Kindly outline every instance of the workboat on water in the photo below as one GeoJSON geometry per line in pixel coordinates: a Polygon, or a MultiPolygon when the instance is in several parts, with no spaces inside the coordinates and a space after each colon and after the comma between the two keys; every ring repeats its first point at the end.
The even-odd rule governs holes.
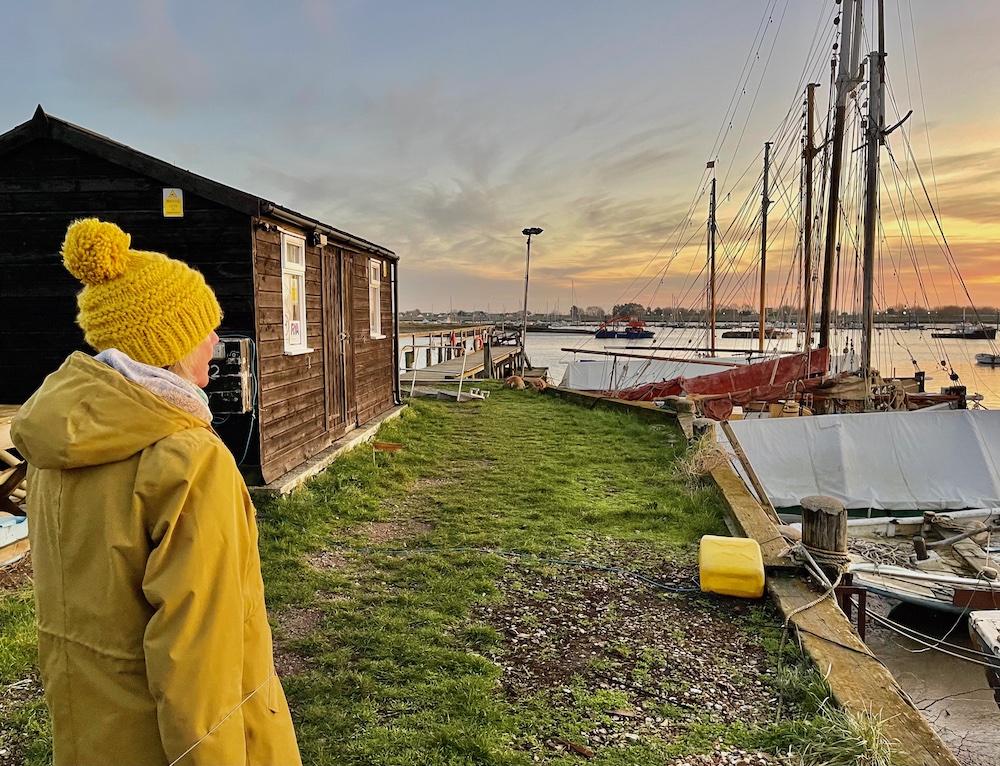
{"type": "Polygon", "coordinates": [[[994,340],[996,337],[997,329],[994,327],[987,327],[981,323],[972,324],[964,322],[948,330],[931,331],[931,337],[937,339],[985,340],[994,340]]]}
{"type": "MultiPolygon", "coordinates": [[[[751,329],[735,329],[722,332],[721,337],[724,339],[758,339],[761,337],[759,328],[751,329]]],[[[773,328],[765,328],[764,333],[764,337],[769,340],[780,339],[789,339],[793,337],[794,333],[790,331],[773,328]]]]}
{"type": "Polygon", "coordinates": [[[602,322],[594,334],[595,339],[627,339],[631,340],[642,339],[652,339],[656,333],[648,329],[645,322],[634,317],[617,316],[606,322],[602,322]]]}

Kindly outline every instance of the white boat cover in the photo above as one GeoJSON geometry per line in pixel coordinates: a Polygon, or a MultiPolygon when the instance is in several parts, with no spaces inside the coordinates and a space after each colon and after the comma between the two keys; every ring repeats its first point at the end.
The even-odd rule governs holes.
{"type": "MultiPolygon", "coordinates": [[[[560,386],[576,390],[589,391],[614,391],[683,376],[688,378],[719,372],[727,368],[718,364],[700,363],[696,360],[667,361],[620,357],[603,357],[599,359],[581,359],[568,362],[560,386]]],[[[711,361],[739,365],[746,365],[746,357],[715,357],[711,361]]]]}
{"type": "MultiPolygon", "coordinates": [[[[842,501],[849,509],[904,510],[951,510],[1000,506],[1000,411],[976,410],[938,410],[932,411],[869,413],[729,421],[734,433],[775,508],[798,506],[803,497],[822,494],[842,501]]],[[[733,459],[734,468],[747,478],[738,460],[733,459]]],[[[720,428],[719,441],[732,452],[720,428]]]]}

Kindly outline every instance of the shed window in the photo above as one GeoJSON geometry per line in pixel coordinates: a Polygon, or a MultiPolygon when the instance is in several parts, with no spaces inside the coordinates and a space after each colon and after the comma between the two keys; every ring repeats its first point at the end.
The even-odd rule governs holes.
{"type": "Polygon", "coordinates": [[[368,263],[370,335],[374,338],[384,338],[385,336],[382,331],[381,310],[381,279],[382,261],[375,259],[369,259],[368,263]]]}
{"type": "Polygon", "coordinates": [[[309,351],[307,347],[306,308],[305,297],[305,241],[303,237],[285,232],[281,232],[282,298],[284,345],[285,353],[301,353],[309,351]]]}

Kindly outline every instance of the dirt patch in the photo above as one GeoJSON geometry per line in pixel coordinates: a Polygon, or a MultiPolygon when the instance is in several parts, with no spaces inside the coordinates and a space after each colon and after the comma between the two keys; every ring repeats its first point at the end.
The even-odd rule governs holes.
{"type": "Polygon", "coordinates": [[[433,531],[433,526],[428,523],[415,520],[399,520],[401,521],[378,522],[372,522],[361,525],[354,530],[358,533],[367,537],[374,543],[378,544],[428,535],[433,531]]]}
{"type": "Polygon", "coordinates": [[[346,556],[338,552],[327,550],[323,550],[309,557],[308,562],[312,567],[318,570],[343,570],[349,568],[349,562],[346,556]]]}
{"type": "MultiPolygon", "coordinates": [[[[37,676],[33,675],[11,684],[0,687],[0,711],[4,714],[26,706],[40,699],[43,695],[41,683],[37,676]]],[[[26,734],[18,738],[7,731],[4,738],[4,743],[0,750],[0,766],[12,766],[25,763],[26,758],[25,753],[30,743],[26,734]]]]}
{"type": "Polygon", "coordinates": [[[456,483],[456,480],[452,478],[422,478],[415,481],[409,491],[411,493],[417,493],[423,490],[444,486],[456,483]]]}
{"type": "Polygon", "coordinates": [[[285,609],[277,615],[277,622],[283,636],[287,641],[302,638],[320,628],[323,613],[318,608],[308,608],[296,609],[285,609]]]}
{"type": "Polygon", "coordinates": [[[309,670],[311,667],[310,660],[295,652],[280,646],[275,646],[274,651],[274,659],[275,669],[279,678],[283,678],[301,674],[309,670]]]}
{"type": "Polygon", "coordinates": [[[30,587],[32,582],[32,575],[31,556],[30,551],[18,561],[0,569],[0,591],[9,592],[20,590],[26,587],[30,587]]]}
{"type": "MultiPolygon", "coordinates": [[[[485,653],[501,668],[501,687],[513,701],[544,694],[551,708],[572,707],[581,687],[589,693],[601,690],[619,692],[629,703],[620,710],[593,711],[592,727],[586,734],[586,748],[622,747],[642,738],[669,739],[682,731],[688,722],[746,723],[749,727],[770,720],[777,699],[766,679],[770,668],[766,652],[734,624],[747,605],[735,599],[709,597],[697,592],[673,592],[622,574],[575,566],[550,567],[537,576],[511,561],[509,576],[498,581],[504,601],[481,606],[474,616],[504,636],[503,644],[485,653]]],[[[640,567],[643,575],[674,590],[695,589],[696,566],[631,558],[626,550],[614,555],[620,561],[630,561],[629,569],[640,567]]],[[[688,763],[735,763],[739,760],[700,761],[688,759],[688,763]]],[[[747,760],[751,764],[769,761],[747,760]]]]}
{"type": "Polygon", "coordinates": [[[276,617],[280,639],[275,641],[274,652],[275,668],[280,678],[303,673],[311,667],[309,659],[301,655],[287,645],[307,636],[321,627],[322,613],[319,608],[291,608],[278,613],[276,617]]]}

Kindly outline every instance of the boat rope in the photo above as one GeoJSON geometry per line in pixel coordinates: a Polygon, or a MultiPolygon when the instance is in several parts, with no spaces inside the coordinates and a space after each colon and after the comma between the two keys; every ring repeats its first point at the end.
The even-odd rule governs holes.
{"type": "Polygon", "coordinates": [[[887,628],[928,648],[982,667],[997,670],[996,657],[990,654],[971,649],[961,649],[974,657],[957,652],[942,648],[945,641],[922,633],[895,622],[869,610],[868,614],[877,622],[887,628]],[[980,660],[976,656],[994,659],[994,661],[980,660]]]}
{"type": "Polygon", "coordinates": [[[811,601],[789,612],[784,621],[783,627],[787,627],[794,616],[819,604],[831,596],[839,585],[850,559],[846,554],[837,552],[814,548],[798,541],[789,550],[788,554],[791,559],[803,565],[806,569],[825,589],[822,595],[811,601]],[[828,566],[837,570],[837,576],[832,583],[820,565],[828,566]]]}
{"type": "Polygon", "coordinates": [[[792,549],[792,555],[804,555],[807,560],[815,564],[841,570],[845,570],[847,566],[851,563],[849,555],[843,552],[822,549],[799,542],[792,549]]]}
{"type": "Polygon", "coordinates": [[[913,569],[911,556],[901,547],[887,543],[859,538],[849,538],[848,545],[849,551],[874,564],[881,565],[890,565],[913,569]]]}

